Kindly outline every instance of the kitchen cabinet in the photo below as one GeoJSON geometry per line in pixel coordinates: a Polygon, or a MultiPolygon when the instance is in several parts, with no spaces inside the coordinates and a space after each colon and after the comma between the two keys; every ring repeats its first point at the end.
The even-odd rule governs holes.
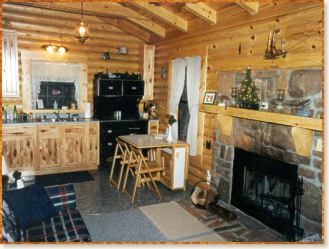
{"type": "Polygon", "coordinates": [[[33,170],[36,175],[58,173],[76,171],[97,169],[99,162],[99,122],[79,122],[75,123],[37,124],[31,124],[27,126],[21,125],[3,125],[3,150],[2,154],[6,161],[9,171],[20,170],[18,171],[33,170]]]}
{"type": "Polygon", "coordinates": [[[86,147],[87,159],[87,163],[93,165],[98,165],[99,159],[99,123],[90,123],[86,129],[86,143],[87,149],[86,147]]]}
{"type": "Polygon", "coordinates": [[[35,131],[36,127],[24,126],[18,127],[3,127],[2,134],[2,154],[5,160],[9,171],[13,171],[17,170],[21,171],[34,169],[36,162],[37,153],[36,152],[36,142],[35,131]]]}
{"type": "Polygon", "coordinates": [[[63,162],[65,167],[78,167],[82,166],[86,163],[85,142],[86,138],[85,131],[85,125],[68,125],[64,127],[63,128],[63,162]]]}
{"type": "Polygon", "coordinates": [[[123,92],[122,84],[122,80],[104,79],[98,79],[97,82],[97,96],[122,96],[123,92]]]}
{"type": "Polygon", "coordinates": [[[188,175],[188,145],[174,145],[169,148],[165,148],[161,150],[161,157],[164,164],[165,169],[161,176],[161,182],[165,185],[172,190],[179,189],[186,189],[186,183],[188,175]]]}
{"type": "Polygon", "coordinates": [[[147,134],[148,120],[135,120],[129,121],[125,120],[119,121],[121,120],[114,120],[112,121],[101,121],[100,126],[100,157],[101,163],[104,164],[108,158],[113,156],[116,144],[116,136],[135,134],[147,134]]]}
{"type": "Polygon", "coordinates": [[[61,149],[62,145],[61,140],[61,133],[60,126],[56,125],[47,125],[43,126],[37,126],[37,136],[38,158],[39,160],[37,170],[38,171],[55,169],[63,165],[61,154],[61,149]]]}

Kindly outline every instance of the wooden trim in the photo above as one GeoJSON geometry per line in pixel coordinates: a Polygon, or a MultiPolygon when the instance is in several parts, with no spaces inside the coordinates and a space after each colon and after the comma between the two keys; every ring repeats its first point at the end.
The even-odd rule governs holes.
{"type": "Polygon", "coordinates": [[[184,9],[200,18],[205,21],[211,24],[216,24],[217,22],[217,12],[204,3],[200,2],[201,3],[187,3],[184,8],[184,9]]]}
{"type": "Polygon", "coordinates": [[[226,108],[222,106],[210,105],[200,105],[199,111],[208,113],[212,113],[225,115],[233,117],[241,118],[271,123],[284,125],[288,126],[297,127],[318,131],[322,131],[322,119],[311,118],[295,116],[285,114],[275,113],[245,109],[236,108],[232,107],[228,107],[226,108]]]}
{"type": "Polygon", "coordinates": [[[48,56],[44,53],[39,53],[33,52],[26,50],[21,51],[22,75],[22,85],[24,94],[23,95],[23,111],[27,113],[33,112],[34,113],[49,113],[50,109],[34,109],[36,110],[31,109],[32,105],[31,100],[32,93],[31,84],[31,69],[30,64],[31,60],[39,60],[55,62],[59,61],[61,62],[74,63],[78,63],[81,65],[80,78],[80,96],[79,109],[75,110],[58,110],[62,113],[83,113],[85,110],[85,103],[88,102],[87,92],[88,90],[88,66],[84,63],[80,63],[77,61],[73,61],[67,58],[58,57],[58,55],[48,56]]]}
{"type": "Polygon", "coordinates": [[[146,2],[128,2],[131,4],[158,18],[172,26],[177,29],[183,32],[187,32],[188,28],[188,22],[184,19],[170,11],[162,7],[156,6],[153,5],[146,2]]]}
{"type": "Polygon", "coordinates": [[[292,135],[295,146],[296,151],[298,155],[306,156],[309,157],[311,153],[312,144],[313,140],[313,131],[311,130],[306,129],[297,127],[292,127],[291,133],[292,135]]]}
{"type": "Polygon", "coordinates": [[[259,3],[257,2],[248,2],[240,1],[235,3],[245,10],[251,15],[257,14],[259,10],[259,3]]]}

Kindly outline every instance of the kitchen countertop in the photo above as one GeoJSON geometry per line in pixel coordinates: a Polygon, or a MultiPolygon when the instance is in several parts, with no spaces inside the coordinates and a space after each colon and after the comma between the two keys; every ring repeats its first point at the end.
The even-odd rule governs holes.
{"type": "Polygon", "coordinates": [[[3,121],[2,124],[3,127],[8,126],[27,125],[55,125],[76,124],[86,123],[95,122],[99,122],[99,120],[95,119],[88,119],[80,118],[76,121],[70,120],[66,120],[56,121],[54,122],[50,119],[48,119],[44,121],[35,121],[21,122],[17,122],[3,121]]]}

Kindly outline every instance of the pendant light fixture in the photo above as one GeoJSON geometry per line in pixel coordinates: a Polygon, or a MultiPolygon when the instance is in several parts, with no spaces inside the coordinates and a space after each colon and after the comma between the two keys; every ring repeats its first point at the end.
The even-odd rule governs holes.
{"type": "Polygon", "coordinates": [[[77,28],[76,34],[75,36],[78,40],[79,42],[83,44],[89,37],[89,33],[88,28],[85,24],[83,20],[83,2],[81,2],[81,19],[78,27],[77,28]]]}

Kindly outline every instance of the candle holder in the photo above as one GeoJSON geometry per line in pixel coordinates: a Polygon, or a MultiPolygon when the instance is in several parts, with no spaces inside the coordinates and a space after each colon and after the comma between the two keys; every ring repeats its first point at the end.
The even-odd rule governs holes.
{"type": "Polygon", "coordinates": [[[283,107],[283,105],[282,104],[285,98],[285,91],[287,90],[283,89],[278,89],[277,92],[277,100],[278,102],[277,109],[282,109],[283,107]]]}
{"type": "Polygon", "coordinates": [[[233,86],[232,88],[231,86],[231,92],[232,104],[233,106],[237,106],[238,103],[237,102],[238,90],[239,92],[238,87],[233,86]]]}

